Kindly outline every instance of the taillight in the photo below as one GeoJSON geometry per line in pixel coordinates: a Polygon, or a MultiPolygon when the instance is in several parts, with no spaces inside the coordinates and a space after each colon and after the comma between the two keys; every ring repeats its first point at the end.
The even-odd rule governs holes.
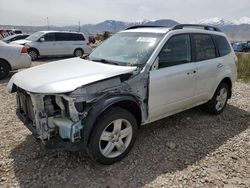
{"type": "Polygon", "coordinates": [[[21,51],[21,53],[27,53],[27,48],[25,47],[23,47],[21,51]]]}
{"type": "Polygon", "coordinates": [[[234,60],[237,65],[238,62],[238,58],[235,54],[234,60]]]}

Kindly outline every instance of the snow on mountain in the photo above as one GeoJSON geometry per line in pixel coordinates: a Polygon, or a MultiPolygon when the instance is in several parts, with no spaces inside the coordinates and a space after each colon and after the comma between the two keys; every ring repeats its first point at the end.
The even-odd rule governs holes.
{"type": "Polygon", "coordinates": [[[250,25],[250,18],[248,17],[242,17],[238,19],[232,21],[234,25],[248,24],[250,25]]]}
{"type": "Polygon", "coordinates": [[[196,22],[197,24],[212,25],[231,25],[232,23],[232,22],[224,20],[220,18],[216,17],[212,18],[199,20],[200,21],[196,22]]]}
{"type": "Polygon", "coordinates": [[[194,22],[197,24],[213,25],[217,26],[234,25],[239,25],[246,24],[250,25],[250,18],[248,17],[242,17],[238,19],[232,20],[233,21],[226,20],[216,17],[212,18],[204,19],[197,21],[199,22],[194,22]]]}

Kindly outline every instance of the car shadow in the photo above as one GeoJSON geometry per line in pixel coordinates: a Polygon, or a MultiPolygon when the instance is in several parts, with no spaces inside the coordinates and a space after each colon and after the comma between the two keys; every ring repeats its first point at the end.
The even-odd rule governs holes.
{"type": "Polygon", "coordinates": [[[31,135],[27,136],[25,141],[24,141],[11,151],[11,156],[14,160],[14,165],[15,175],[19,182],[21,187],[26,187],[47,186],[52,187],[56,186],[61,187],[79,186],[88,187],[135,187],[142,186],[151,182],[161,175],[182,170],[202,159],[215,150],[231,138],[241,133],[249,127],[250,113],[229,104],[224,113],[218,116],[212,116],[204,112],[198,108],[192,109],[187,111],[144,126],[140,131],[134,147],[128,156],[121,161],[110,166],[106,166],[98,164],[91,160],[85,153],[81,152],[72,153],[68,152],[48,151],[41,146],[40,141],[36,141],[31,135]]]}

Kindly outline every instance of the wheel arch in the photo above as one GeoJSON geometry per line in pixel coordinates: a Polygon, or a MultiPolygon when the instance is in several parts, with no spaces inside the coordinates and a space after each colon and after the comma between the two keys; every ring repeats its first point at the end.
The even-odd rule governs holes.
{"type": "Polygon", "coordinates": [[[79,47],[75,48],[75,49],[73,53],[75,54],[76,50],[81,50],[83,53],[84,55],[84,50],[85,49],[79,47]]]}
{"type": "Polygon", "coordinates": [[[6,59],[0,58],[0,62],[1,61],[5,62],[9,67],[11,71],[12,70],[12,66],[11,65],[6,59]]]}
{"type": "Polygon", "coordinates": [[[221,84],[222,83],[226,83],[229,87],[230,92],[229,93],[229,100],[231,98],[232,94],[232,81],[229,77],[225,77],[220,83],[221,84]]]}
{"type": "Polygon", "coordinates": [[[89,112],[88,115],[84,121],[82,122],[84,126],[83,135],[84,148],[88,148],[87,147],[89,143],[90,137],[93,131],[96,122],[100,116],[102,114],[109,109],[115,106],[117,106],[123,108],[127,110],[133,114],[137,121],[138,126],[142,125],[141,124],[142,118],[141,109],[139,104],[135,97],[131,95],[120,95],[116,96],[111,96],[107,98],[103,99],[97,103],[93,107],[89,112]]]}

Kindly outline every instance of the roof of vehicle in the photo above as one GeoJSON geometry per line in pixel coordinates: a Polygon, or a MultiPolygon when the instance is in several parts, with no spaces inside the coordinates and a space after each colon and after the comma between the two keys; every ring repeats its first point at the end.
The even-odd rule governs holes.
{"type": "Polygon", "coordinates": [[[171,28],[169,27],[164,27],[158,26],[160,27],[147,27],[143,28],[145,27],[131,29],[122,31],[120,32],[138,32],[153,33],[168,33],[166,32],[170,31],[171,28]]]}
{"type": "Polygon", "coordinates": [[[52,31],[40,31],[38,32],[49,33],[56,33],[54,32],[59,33],[69,33],[78,34],[82,34],[84,33],[73,31],[58,31],[52,30],[54,31],[50,30],[52,31]]]}
{"type": "Polygon", "coordinates": [[[173,27],[157,26],[144,25],[132,26],[128,28],[124,31],[120,31],[123,32],[139,32],[158,33],[166,33],[170,31],[178,31],[195,32],[210,33],[224,35],[221,31],[221,30],[216,27],[207,25],[188,24],[178,24],[173,27]]]}

